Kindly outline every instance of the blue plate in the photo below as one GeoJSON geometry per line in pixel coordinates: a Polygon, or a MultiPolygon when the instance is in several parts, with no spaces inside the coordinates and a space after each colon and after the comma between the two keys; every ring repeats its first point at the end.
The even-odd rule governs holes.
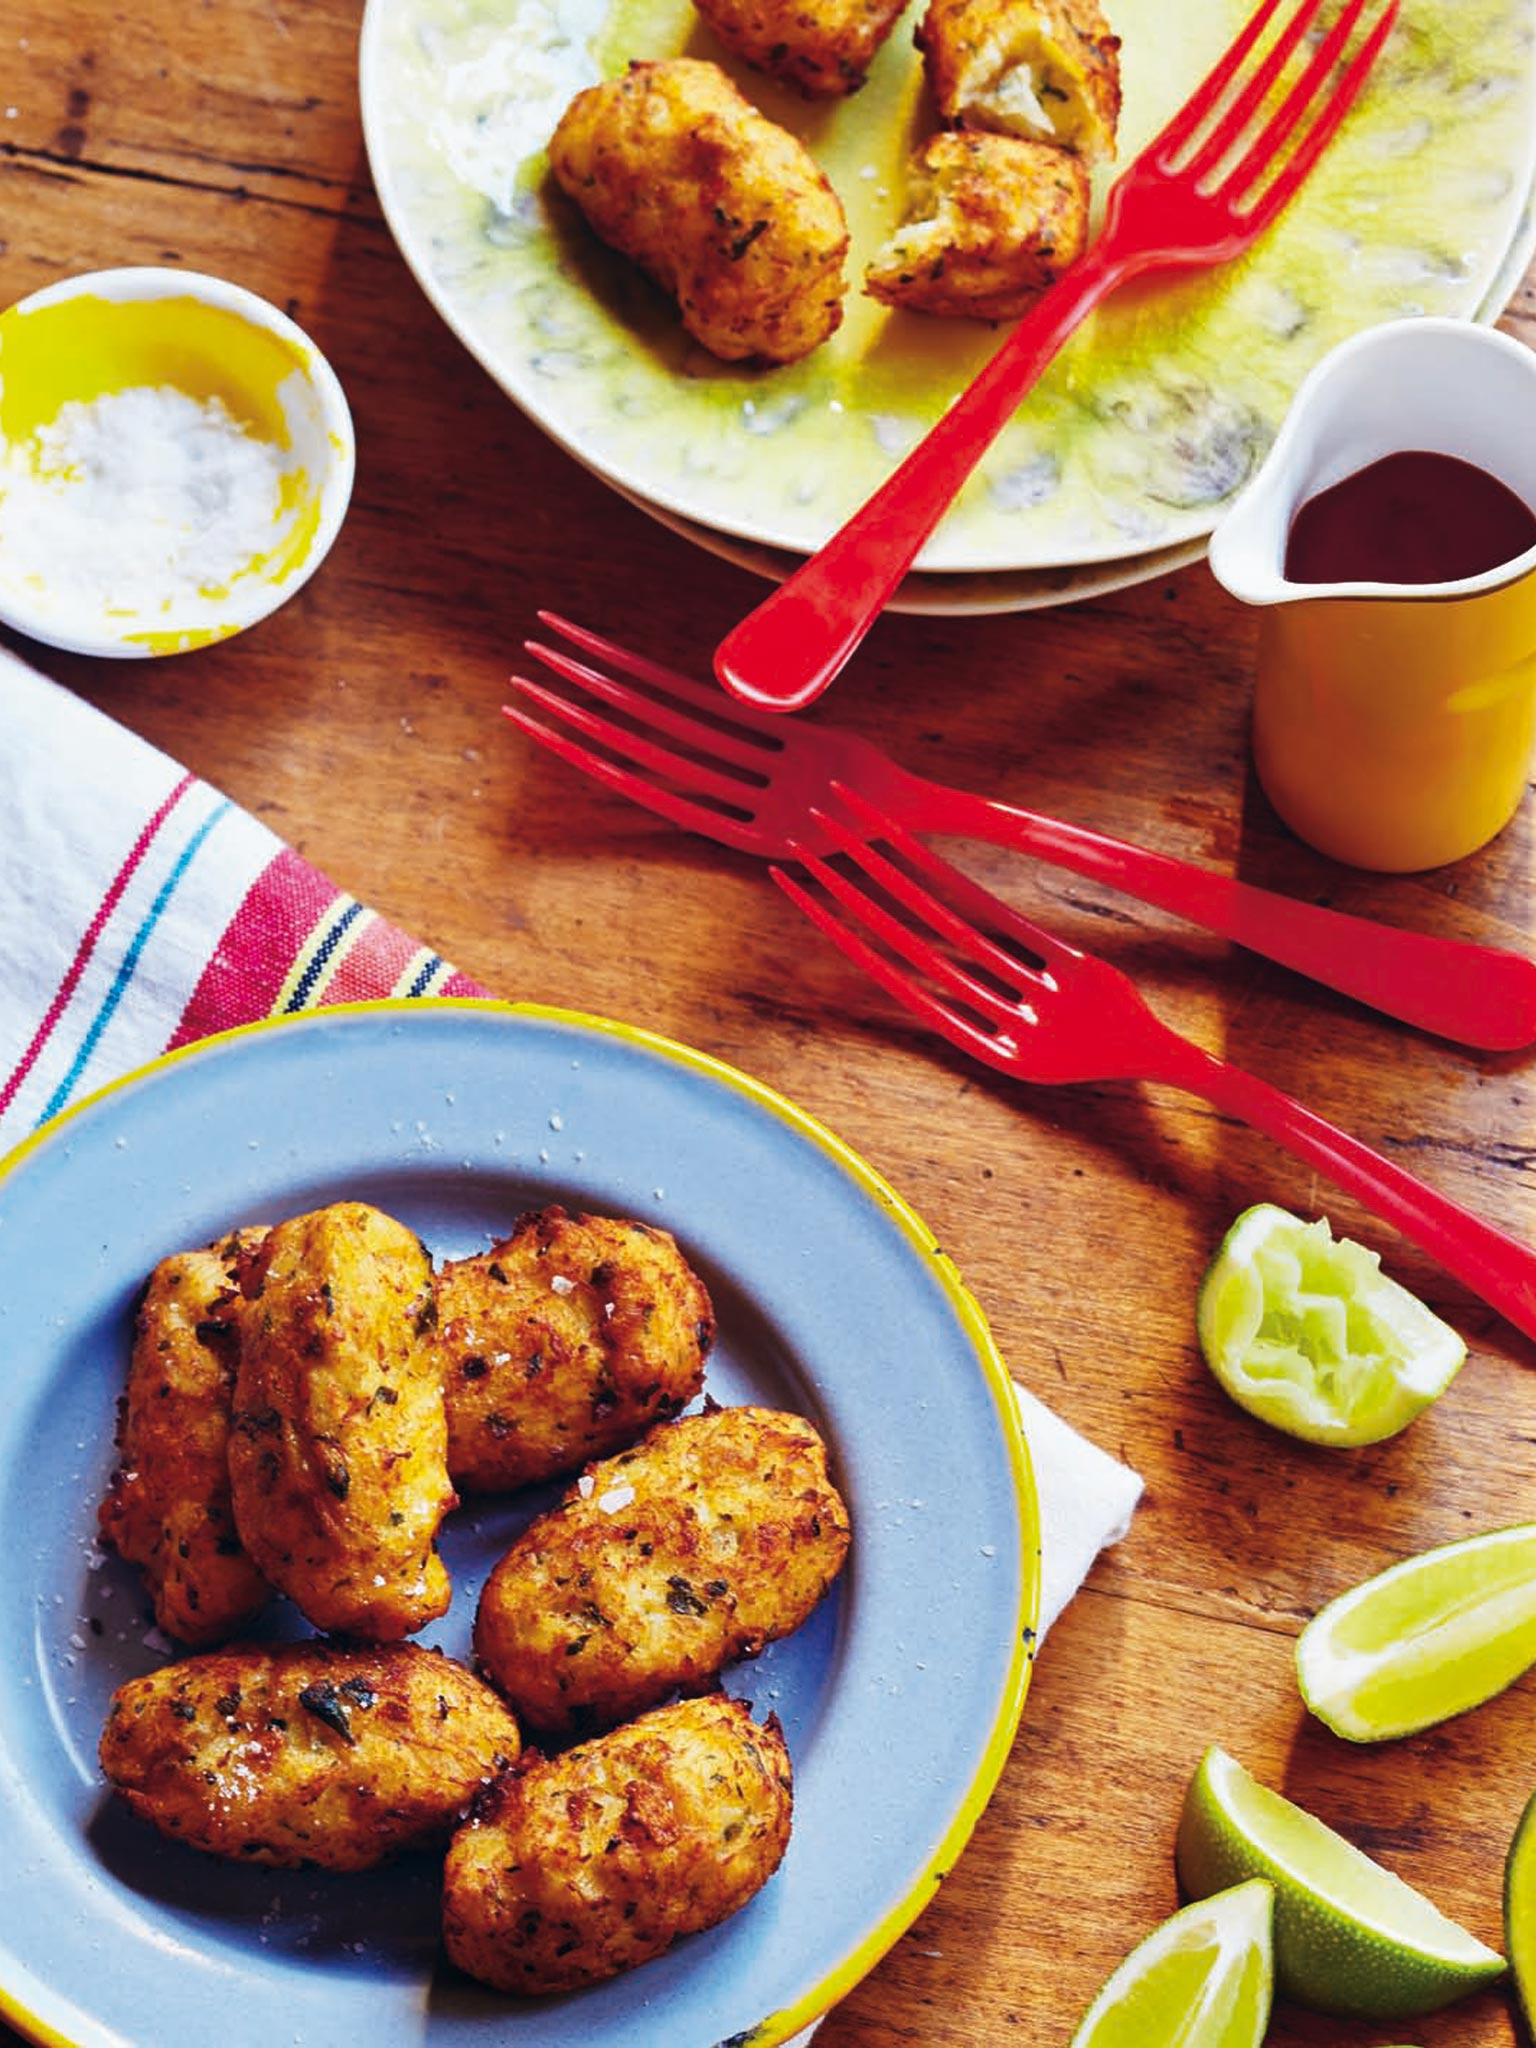
{"type": "MultiPolygon", "coordinates": [[[[0,1593],[7,1653],[0,1671],[0,2011],[48,2042],[280,2048],[289,2041],[504,2048],[772,2048],[826,2009],[870,1968],[933,1894],[990,1795],[1021,1713],[1038,1607],[1038,1510],[1006,1372],[952,1267],[902,1201],[824,1129],[757,1083],[699,1054],[633,1029],[561,1012],[444,1003],[360,1005],[232,1033],[155,1063],[47,1127],[0,1167],[0,1340],[7,1380],[0,1420],[0,1593]],[[727,1686],[783,1720],[797,1775],[794,1838],[778,1875],[741,1914],[638,1971],[579,1994],[524,2004],[484,1991],[446,1966],[438,1947],[438,1860],[421,1856],[361,1877],[263,1871],[201,1858],[135,1821],[105,1791],[94,1752],[110,1691],[166,1658],[135,1572],[94,1545],[136,1292],[157,1259],[247,1221],[274,1220],[342,1197],[369,1199],[416,1229],[439,1256],[481,1250],[527,1208],[551,1202],[645,1219],[672,1229],[711,1290],[721,1328],[708,1385],[722,1403],[760,1402],[806,1413],[829,1439],[855,1542],[837,1590],[798,1633],[727,1674],[727,1686]]],[[[457,1512],[443,1536],[456,1597],[430,1639],[464,1656],[479,1584],[512,1535],[551,1495],[526,1494],[457,1512]]],[[[278,1605],[269,1632],[304,1633],[278,1605]]]]}

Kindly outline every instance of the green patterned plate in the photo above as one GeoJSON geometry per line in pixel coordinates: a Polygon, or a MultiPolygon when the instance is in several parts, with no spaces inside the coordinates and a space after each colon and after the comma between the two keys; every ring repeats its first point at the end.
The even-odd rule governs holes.
{"type": "MultiPolygon", "coordinates": [[[[1207,543],[1204,535],[1172,547],[1097,563],[967,574],[910,572],[886,607],[888,611],[934,617],[977,616],[1038,610],[1114,592],[1175,573],[1204,557],[1207,543]]],[[[687,521],[629,493],[633,503],[694,544],[770,581],[784,580],[802,558],[687,521]]],[[[1536,193],[1529,193],[1514,237],[1475,317],[1479,323],[1493,325],[1510,303],[1536,253],[1536,193]]]]}
{"type": "MultiPolygon", "coordinates": [[[[688,339],[668,302],[592,237],[545,177],[544,142],[572,93],[635,57],[720,53],[687,0],[369,0],[362,37],[361,96],[371,165],[391,228],[418,280],[456,333],[517,402],[580,461],[660,511],[763,547],[809,552],[863,499],[996,345],[986,326],[885,311],[856,291],[864,260],[901,211],[901,164],[930,121],[909,20],[897,26],[860,94],[833,107],[809,107],[772,83],[728,65],[757,104],[804,136],[842,196],[853,236],[847,316],[838,335],[803,363],[765,372],[718,364],[688,339]]],[[[1301,377],[1336,342],[1377,321],[1420,314],[1477,315],[1519,234],[1536,151],[1532,0],[1404,0],[1402,21],[1359,107],[1288,216],[1254,254],[1216,274],[1132,286],[1103,308],[1059,358],[919,557],[920,570],[968,574],[1062,569],[1158,556],[1202,540],[1260,459],[1301,377]]],[[[1110,18],[1124,40],[1123,158],[1134,152],[1208,67],[1248,10],[1249,0],[1109,0],[1110,18]]]]}

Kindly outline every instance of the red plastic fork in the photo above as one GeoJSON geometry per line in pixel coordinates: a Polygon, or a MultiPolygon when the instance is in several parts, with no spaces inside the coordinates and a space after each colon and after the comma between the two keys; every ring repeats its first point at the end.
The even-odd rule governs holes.
{"type": "Polygon", "coordinates": [[[728,693],[766,709],[791,712],[813,701],[847,662],[981,457],[1073,330],[1103,297],[1129,279],[1155,269],[1213,267],[1244,252],[1265,232],[1299,189],[1361,90],[1396,18],[1399,0],[1390,0],[1355,55],[1339,66],[1370,0],[1350,0],[1269,119],[1262,114],[1288,63],[1317,22],[1325,0],[1300,0],[1264,57],[1249,65],[1283,0],[1264,0],[1245,28],[1184,106],[1117,180],[1109,195],[1105,225],[1097,242],[1025,315],[979,375],[858,512],[721,642],[715,653],[715,674],[728,693]],[[1256,138],[1244,145],[1250,127],[1263,120],[1256,138]]]}
{"type": "Polygon", "coordinates": [[[852,824],[824,812],[817,822],[839,850],[836,867],[807,846],[796,851],[815,888],[774,867],[774,880],[836,945],[899,1001],[951,1042],[1005,1073],[1043,1084],[1137,1077],[1181,1087],[1264,1133],[1394,1225],[1524,1333],[1536,1339],[1536,1254],[1261,1079],[1206,1052],[1159,1021],[1121,970],[1060,940],[1007,906],[926,848],[873,806],[843,789],[837,796],[852,824]],[[876,837],[892,849],[890,856],[866,843],[876,837]]]}
{"type": "Polygon", "coordinates": [[[755,712],[547,611],[541,622],[592,658],[580,661],[561,648],[530,641],[526,650],[567,685],[563,691],[518,675],[511,682],[537,711],[509,705],[506,716],[562,759],[668,819],[742,851],[783,860],[797,839],[827,852],[812,823],[813,806],[828,800],[834,782],[848,783],[913,831],[967,835],[1019,849],[1171,912],[1402,1020],[1465,1044],[1507,1051],[1536,1040],[1536,963],[1514,952],[1415,934],[1292,899],[1066,822],[935,783],[905,770],[860,736],[820,724],[755,712]]]}

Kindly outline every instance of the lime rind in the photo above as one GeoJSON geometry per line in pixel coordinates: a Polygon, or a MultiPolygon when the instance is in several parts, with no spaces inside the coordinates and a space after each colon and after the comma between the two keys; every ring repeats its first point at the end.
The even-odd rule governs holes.
{"type": "Polygon", "coordinates": [[[1185,1907],[1162,1924],[1127,1956],[1101,1988],[1072,2038],[1071,2048],[1260,2048],[1268,2023],[1273,1994],[1272,1889],[1266,1882],[1244,1882],[1185,1907]]]}
{"type": "Polygon", "coordinates": [[[1459,1540],[1415,1555],[1346,1591],[1319,1612],[1298,1638],[1295,1655],[1298,1686],[1307,1708],[1337,1734],[1353,1742],[1375,1742],[1412,1734],[1470,1710],[1499,1694],[1536,1662],[1536,1524],[1523,1524],[1459,1540]]]}
{"type": "Polygon", "coordinates": [[[1503,1889],[1503,1910],[1505,1939],[1518,2002],[1527,2038],[1536,2040],[1536,1794],[1532,1795],[1517,1825],[1506,1860],[1503,1889]]]}
{"type": "Polygon", "coordinates": [[[1178,1830],[1175,1861],[1185,1892],[1198,1899],[1247,1879],[1263,1878],[1275,1889],[1274,1949],[1276,1990],[1309,2007],[1332,2014],[1380,2020],[1419,2017],[1499,1978],[1505,1971],[1504,1959],[1443,1914],[1434,1904],[1303,1809],[1259,1784],[1225,1750],[1211,1748],[1191,1780],[1178,1830]]]}
{"type": "Polygon", "coordinates": [[[1308,1223],[1269,1203],[1245,1210],[1226,1235],[1201,1284],[1197,1305],[1197,1330],[1203,1357],[1224,1389],[1242,1408],[1287,1433],[1315,1443],[1348,1447],[1381,1441],[1404,1428],[1447,1388],[1467,1355],[1462,1338],[1408,1291],[1380,1271],[1379,1255],[1347,1239],[1335,1239],[1326,1218],[1308,1223]]]}

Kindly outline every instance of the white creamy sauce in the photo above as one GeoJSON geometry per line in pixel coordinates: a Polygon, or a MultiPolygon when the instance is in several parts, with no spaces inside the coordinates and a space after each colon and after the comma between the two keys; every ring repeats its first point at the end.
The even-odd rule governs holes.
{"type": "Polygon", "coordinates": [[[511,214],[522,163],[545,147],[561,114],[577,92],[599,81],[601,73],[591,54],[591,41],[601,30],[608,10],[604,0],[518,0],[491,18],[445,26],[423,24],[418,31],[419,48],[431,68],[433,83],[429,135],[456,176],[504,214],[511,214]]]}

